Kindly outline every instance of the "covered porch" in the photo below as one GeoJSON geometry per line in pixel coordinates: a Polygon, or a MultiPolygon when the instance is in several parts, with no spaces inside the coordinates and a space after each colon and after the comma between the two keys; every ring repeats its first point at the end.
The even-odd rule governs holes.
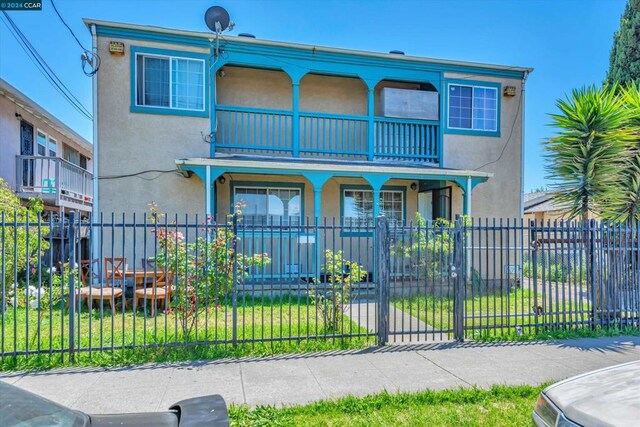
{"type": "Polygon", "coordinates": [[[251,272],[250,279],[260,283],[262,287],[285,282],[289,290],[294,282],[305,288],[305,282],[318,279],[321,275],[324,251],[343,251],[345,257],[364,266],[368,273],[365,283],[374,281],[374,219],[380,216],[388,217],[391,227],[408,228],[415,224],[416,212],[427,221],[442,218],[452,220],[457,214],[472,215],[472,191],[477,185],[491,178],[489,173],[407,165],[397,166],[385,163],[376,164],[355,162],[307,162],[299,160],[229,156],[225,157],[186,159],[176,161],[178,170],[186,176],[198,177],[204,187],[204,205],[207,215],[221,222],[238,208],[242,211],[242,224],[239,228],[243,253],[267,253],[272,260],[272,264],[262,271],[251,272]]]}

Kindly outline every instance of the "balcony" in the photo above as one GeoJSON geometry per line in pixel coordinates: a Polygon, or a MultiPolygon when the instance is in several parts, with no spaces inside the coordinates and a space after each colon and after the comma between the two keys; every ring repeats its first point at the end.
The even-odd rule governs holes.
{"type": "Polygon", "coordinates": [[[398,161],[437,164],[439,160],[440,141],[439,122],[407,119],[316,113],[241,107],[224,105],[216,105],[217,120],[216,151],[232,153],[246,153],[290,157],[375,161],[398,161]]]}
{"type": "Polygon", "coordinates": [[[61,207],[86,211],[91,210],[93,202],[93,175],[84,169],[63,159],[56,157],[32,156],[16,156],[17,166],[16,191],[21,198],[34,197],[41,197],[46,204],[61,207]]]}

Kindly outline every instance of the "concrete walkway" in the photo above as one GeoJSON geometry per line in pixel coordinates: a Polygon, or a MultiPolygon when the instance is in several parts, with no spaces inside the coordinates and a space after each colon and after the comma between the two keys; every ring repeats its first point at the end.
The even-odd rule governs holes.
{"type": "Polygon", "coordinates": [[[28,374],[0,375],[0,379],[19,386],[71,407],[92,413],[165,410],[171,404],[180,399],[219,392],[229,402],[252,405],[268,404],[287,405],[346,395],[365,395],[386,390],[391,392],[466,387],[474,385],[486,387],[496,384],[526,384],[535,385],[552,380],[558,380],[584,372],[640,358],[640,337],[619,337],[615,338],[586,339],[536,343],[485,344],[481,343],[431,343],[402,346],[398,345],[356,351],[283,356],[264,358],[227,359],[209,362],[153,365],[116,369],[79,368],[28,374]]]}

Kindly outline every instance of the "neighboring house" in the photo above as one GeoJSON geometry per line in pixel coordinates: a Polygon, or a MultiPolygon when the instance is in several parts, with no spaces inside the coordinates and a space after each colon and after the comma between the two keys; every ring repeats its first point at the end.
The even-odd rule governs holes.
{"type": "Polygon", "coordinates": [[[21,199],[39,197],[45,202],[45,211],[58,214],[72,210],[79,210],[85,215],[91,212],[93,200],[92,172],[92,145],[87,141],[34,101],[4,80],[0,78],[0,176],[21,199]]]}
{"type": "MultiPolygon", "coordinates": [[[[539,224],[547,224],[547,222],[561,221],[562,220],[566,221],[569,219],[567,215],[568,208],[558,204],[553,198],[554,192],[550,190],[527,193],[524,196],[524,219],[527,224],[534,220],[539,224]]],[[[589,218],[596,218],[590,213],[589,218]]]]}
{"type": "Polygon", "coordinates": [[[251,36],[223,36],[217,52],[214,34],[85,19],[102,60],[97,77],[97,142],[99,175],[111,177],[100,181],[97,203],[98,214],[145,213],[153,200],[162,211],[178,215],[208,214],[224,219],[238,202],[242,204],[245,224],[282,224],[286,226],[325,220],[352,225],[372,224],[374,218],[382,214],[395,223],[410,223],[418,212],[427,219],[454,218],[457,213],[480,217],[521,217],[522,209],[524,83],[530,68],[453,61],[262,40],[251,36]]]}

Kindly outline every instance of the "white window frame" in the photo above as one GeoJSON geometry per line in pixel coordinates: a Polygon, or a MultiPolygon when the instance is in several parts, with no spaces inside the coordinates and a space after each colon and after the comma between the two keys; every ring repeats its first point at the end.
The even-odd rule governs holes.
{"type": "MultiPolygon", "coordinates": [[[[134,77],[134,98],[136,107],[166,109],[182,111],[187,111],[206,112],[206,74],[207,70],[205,60],[197,58],[166,55],[156,54],[150,53],[138,52],[135,54],[134,69],[135,76],[134,77]],[[162,106],[142,104],[138,104],[138,74],[138,57],[152,57],[170,60],[169,61],[169,102],[168,106],[162,106]],[[172,70],[173,64],[172,59],[195,61],[201,62],[203,69],[202,78],[202,105],[203,105],[202,109],[180,108],[172,106],[173,94],[173,75],[172,70]]],[[[144,69],[145,63],[144,58],[141,62],[143,67],[141,75],[143,82],[143,99],[144,97],[144,78],[145,74],[144,69]]]]}
{"type": "MultiPolygon", "coordinates": [[[[236,198],[238,189],[265,190],[266,194],[267,205],[266,206],[267,212],[265,215],[268,219],[269,215],[269,198],[270,190],[280,190],[297,191],[300,198],[300,212],[299,216],[298,224],[294,225],[289,224],[288,222],[287,226],[294,227],[302,224],[303,216],[302,208],[303,206],[303,189],[299,187],[281,187],[261,186],[243,185],[235,185],[233,189],[233,204],[235,205],[231,208],[235,210],[236,198]]],[[[269,224],[268,221],[264,225],[280,225],[278,224],[269,224]]],[[[289,215],[289,219],[294,216],[289,215]]]]}
{"type": "Polygon", "coordinates": [[[37,129],[36,131],[35,146],[34,155],[39,156],[47,157],[48,151],[48,142],[49,138],[48,134],[40,129],[37,129]],[[38,138],[41,134],[44,138],[44,155],[39,154],[38,152],[38,148],[39,146],[43,146],[40,142],[39,138],[38,138]]]}
{"type": "Polygon", "coordinates": [[[47,142],[47,155],[50,157],[58,157],[58,145],[57,140],[49,136],[48,135],[47,142]],[[56,147],[53,155],[51,155],[50,145],[51,143],[55,144],[55,148],[56,147]]]}
{"type": "MultiPolygon", "coordinates": [[[[405,192],[401,190],[388,190],[382,189],[380,192],[380,196],[382,199],[383,193],[399,193],[401,197],[401,215],[400,224],[404,224],[405,220],[405,202],[406,204],[405,196],[405,192]]],[[[366,192],[371,194],[373,203],[375,203],[375,200],[373,200],[373,190],[364,188],[344,188],[342,192],[342,198],[341,202],[344,206],[347,191],[353,191],[366,192]]],[[[375,218],[371,217],[372,225],[374,224],[375,218]]],[[[380,214],[382,214],[382,206],[380,206],[380,214]]],[[[344,211],[343,214],[344,218],[353,218],[344,216],[344,211]]],[[[372,211],[372,217],[373,215],[373,209],[372,211]]]]}
{"type": "Polygon", "coordinates": [[[496,87],[468,84],[464,84],[451,82],[447,84],[447,122],[446,124],[448,129],[482,132],[498,132],[498,116],[500,113],[499,104],[499,92],[496,87]],[[473,100],[473,88],[489,89],[494,91],[496,95],[495,99],[496,103],[495,111],[496,113],[495,120],[495,129],[485,129],[475,128],[473,114],[474,109],[473,100]],[[472,88],[471,111],[471,127],[467,128],[461,127],[454,127],[449,125],[449,118],[451,106],[450,101],[450,86],[467,87],[472,88]]]}

